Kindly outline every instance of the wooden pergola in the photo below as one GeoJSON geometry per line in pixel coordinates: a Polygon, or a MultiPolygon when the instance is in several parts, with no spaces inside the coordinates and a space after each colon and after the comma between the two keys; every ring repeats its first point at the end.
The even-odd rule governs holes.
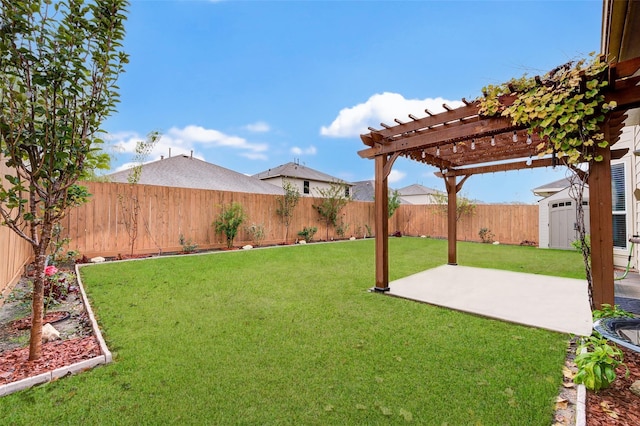
{"type": "MultiPolygon", "coordinates": [[[[537,133],[529,134],[527,128],[514,126],[508,118],[480,116],[478,101],[470,102],[463,99],[464,106],[455,109],[443,104],[445,111],[437,114],[425,110],[426,116],[419,118],[411,114],[403,121],[396,119],[393,126],[381,123],[382,129],[369,128],[370,133],[360,136],[367,148],[358,152],[361,157],[375,160],[375,246],[376,282],[374,290],[384,292],[389,291],[388,255],[388,177],[396,159],[400,156],[438,168],[438,175],[444,178],[448,195],[448,264],[457,265],[457,242],[456,215],[457,194],[471,175],[560,165],[555,155],[539,157],[536,147],[541,141],[537,133]]],[[[590,223],[592,258],[593,295],[594,305],[599,306],[604,303],[614,304],[614,290],[611,173],[610,161],[621,157],[628,151],[612,149],[620,136],[627,110],[640,106],[640,57],[609,66],[609,89],[606,95],[607,101],[616,101],[618,106],[606,116],[602,129],[610,146],[606,148],[596,148],[595,155],[602,155],[604,161],[591,163],[588,178],[590,193],[590,223]]],[[[514,94],[503,99],[503,103],[513,102],[514,94]]]]}

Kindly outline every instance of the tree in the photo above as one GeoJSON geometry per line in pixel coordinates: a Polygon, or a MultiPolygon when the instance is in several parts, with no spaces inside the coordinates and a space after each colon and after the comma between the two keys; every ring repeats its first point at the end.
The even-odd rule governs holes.
{"type": "Polygon", "coordinates": [[[150,153],[161,137],[159,132],[153,131],[147,135],[146,141],[138,141],[136,144],[136,154],[134,158],[135,165],[130,170],[127,180],[130,185],[129,189],[130,193],[129,197],[125,197],[125,194],[118,194],[118,198],[126,231],[129,237],[130,247],[130,255],[133,256],[135,243],[138,235],[138,223],[140,207],[140,202],[134,190],[134,186],[140,181],[143,165],[150,153]]]}
{"type": "Polygon", "coordinates": [[[124,32],[126,0],[96,0],[87,4],[80,0],[45,1],[41,0],[1,0],[0,21],[0,150],[7,166],[15,171],[7,177],[8,183],[0,186],[0,213],[3,223],[30,243],[34,253],[35,273],[32,301],[32,321],[28,360],[38,359],[43,351],[41,342],[46,258],[53,228],[64,216],[68,208],[86,202],[89,193],[76,183],[92,165],[102,122],[113,111],[118,100],[117,79],[129,59],[121,49],[124,32]]]}
{"type": "Polygon", "coordinates": [[[338,217],[340,212],[348,203],[350,199],[346,194],[346,185],[338,182],[334,182],[327,188],[319,188],[317,191],[321,197],[319,205],[314,204],[313,207],[318,213],[326,224],[327,230],[326,229],[327,240],[329,239],[328,235],[329,227],[330,225],[335,227],[338,223],[338,217]]]}
{"type": "Polygon", "coordinates": [[[285,227],[285,238],[284,242],[287,243],[288,239],[289,226],[293,217],[294,210],[298,203],[300,198],[300,193],[297,187],[289,181],[284,181],[283,184],[284,195],[276,197],[276,202],[277,203],[276,214],[280,217],[281,221],[285,227]]]}
{"type": "MultiPolygon", "coordinates": [[[[456,222],[458,222],[462,216],[467,215],[472,215],[475,213],[476,205],[473,201],[466,197],[457,197],[456,212],[456,222]]],[[[432,197],[442,213],[446,215],[448,210],[448,196],[445,194],[440,193],[436,194],[432,194],[432,197]]]]}
{"type": "Polygon", "coordinates": [[[391,218],[401,203],[400,200],[400,194],[397,190],[393,190],[388,198],[388,217],[391,218]]]}

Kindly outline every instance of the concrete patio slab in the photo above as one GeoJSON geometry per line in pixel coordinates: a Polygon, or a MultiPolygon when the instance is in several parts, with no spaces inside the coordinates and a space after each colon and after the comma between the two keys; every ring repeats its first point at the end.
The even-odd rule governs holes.
{"type": "Polygon", "coordinates": [[[587,336],[592,333],[592,315],[590,307],[586,280],[564,278],[498,270],[449,265],[443,265],[391,282],[388,295],[404,298],[525,325],[566,333],[587,336]]]}

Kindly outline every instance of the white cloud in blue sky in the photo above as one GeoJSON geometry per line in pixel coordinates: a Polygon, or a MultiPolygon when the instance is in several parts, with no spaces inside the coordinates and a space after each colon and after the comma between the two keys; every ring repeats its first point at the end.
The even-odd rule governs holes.
{"type": "MultiPolygon", "coordinates": [[[[148,161],[155,161],[162,156],[191,155],[204,160],[203,151],[212,147],[229,148],[236,151],[241,156],[251,160],[267,160],[268,143],[252,143],[241,137],[226,134],[217,130],[195,125],[189,125],[183,128],[173,127],[160,137],[148,157],[148,161]]],[[[115,152],[121,154],[134,154],[138,142],[145,140],[145,137],[133,132],[110,134],[107,138],[108,143],[113,146],[115,152]]],[[[118,169],[122,169],[121,165],[118,169]]]]}
{"type": "Polygon", "coordinates": [[[406,175],[406,173],[402,171],[396,169],[392,169],[388,177],[388,180],[389,184],[395,184],[402,181],[406,175]]]}
{"type": "Polygon", "coordinates": [[[292,147],[290,151],[292,154],[297,155],[314,155],[318,152],[315,146],[312,145],[306,148],[301,148],[297,146],[292,147]]]}
{"type": "Polygon", "coordinates": [[[269,124],[263,121],[257,121],[257,122],[249,124],[246,127],[247,130],[253,133],[265,133],[270,131],[271,130],[269,124]]]}
{"type": "Polygon", "coordinates": [[[380,123],[392,125],[396,124],[393,120],[397,118],[402,121],[409,121],[408,114],[420,117],[426,116],[425,108],[434,113],[445,111],[442,105],[446,104],[453,108],[464,105],[461,101],[446,100],[442,98],[406,99],[400,94],[385,92],[380,94],[374,94],[365,102],[341,110],[338,115],[329,126],[322,126],[320,131],[321,135],[331,137],[355,137],[369,132],[368,127],[380,128],[380,123]]]}

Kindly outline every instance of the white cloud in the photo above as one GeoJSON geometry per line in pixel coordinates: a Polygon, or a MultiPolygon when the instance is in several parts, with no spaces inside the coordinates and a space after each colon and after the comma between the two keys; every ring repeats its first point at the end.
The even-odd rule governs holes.
{"type": "Polygon", "coordinates": [[[364,103],[342,109],[332,123],[328,126],[322,126],[320,131],[321,135],[331,137],[355,137],[369,132],[368,127],[380,128],[381,122],[391,125],[395,124],[394,118],[404,121],[409,121],[408,114],[412,114],[418,117],[426,117],[425,108],[435,113],[445,111],[441,104],[445,103],[450,107],[455,108],[463,105],[462,101],[454,101],[441,98],[405,99],[401,94],[386,92],[372,96],[364,103]]]}
{"type": "Polygon", "coordinates": [[[391,171],[388,177],[388,183],[396,183],[402,180],[406,175],[406,173],[398,170],[391,170],[391,171]]]}
{"type": "Polygon", "coordinates": [[[290,152],[295,155],[314,155],[317,153],[317,149],[312,145],[304,149],[296,146],[295,146],[291,148],[290,152]]]}
{"type": "Polygon", "coordinates": [[[270,131],[270,127],[268,123],[261,121],[257,121],[259,122],[252,123],[247,125],[246,128],[249,131],[255,133],[264,133],[270,131]]]}
{"type": "MultiPolygon", "coordinates": [[[[168,157],[170,151],[172,156],[181,155],[190,155],[193,151],[193,156],[200,159],[205,159],[198,151],[214,147],[221,147],[234,149],[240,151],[240,155],[247,158],[263,160],[267,160],[268,143],[252,143],[241,137],[226,134],[217,130],[205,128],[201,126],[190,125],[183,128],[173,127],[163,134],[157,142],[148,157],[149,162],[156,160],[163,156],[168,157]]],[[[137,142],[145,140],[147,136],[142,136],[134,132],[123,132],[107,135],[104,139],[112,145],[114,150],[119,153],[134,155],[137,142]]]]}

